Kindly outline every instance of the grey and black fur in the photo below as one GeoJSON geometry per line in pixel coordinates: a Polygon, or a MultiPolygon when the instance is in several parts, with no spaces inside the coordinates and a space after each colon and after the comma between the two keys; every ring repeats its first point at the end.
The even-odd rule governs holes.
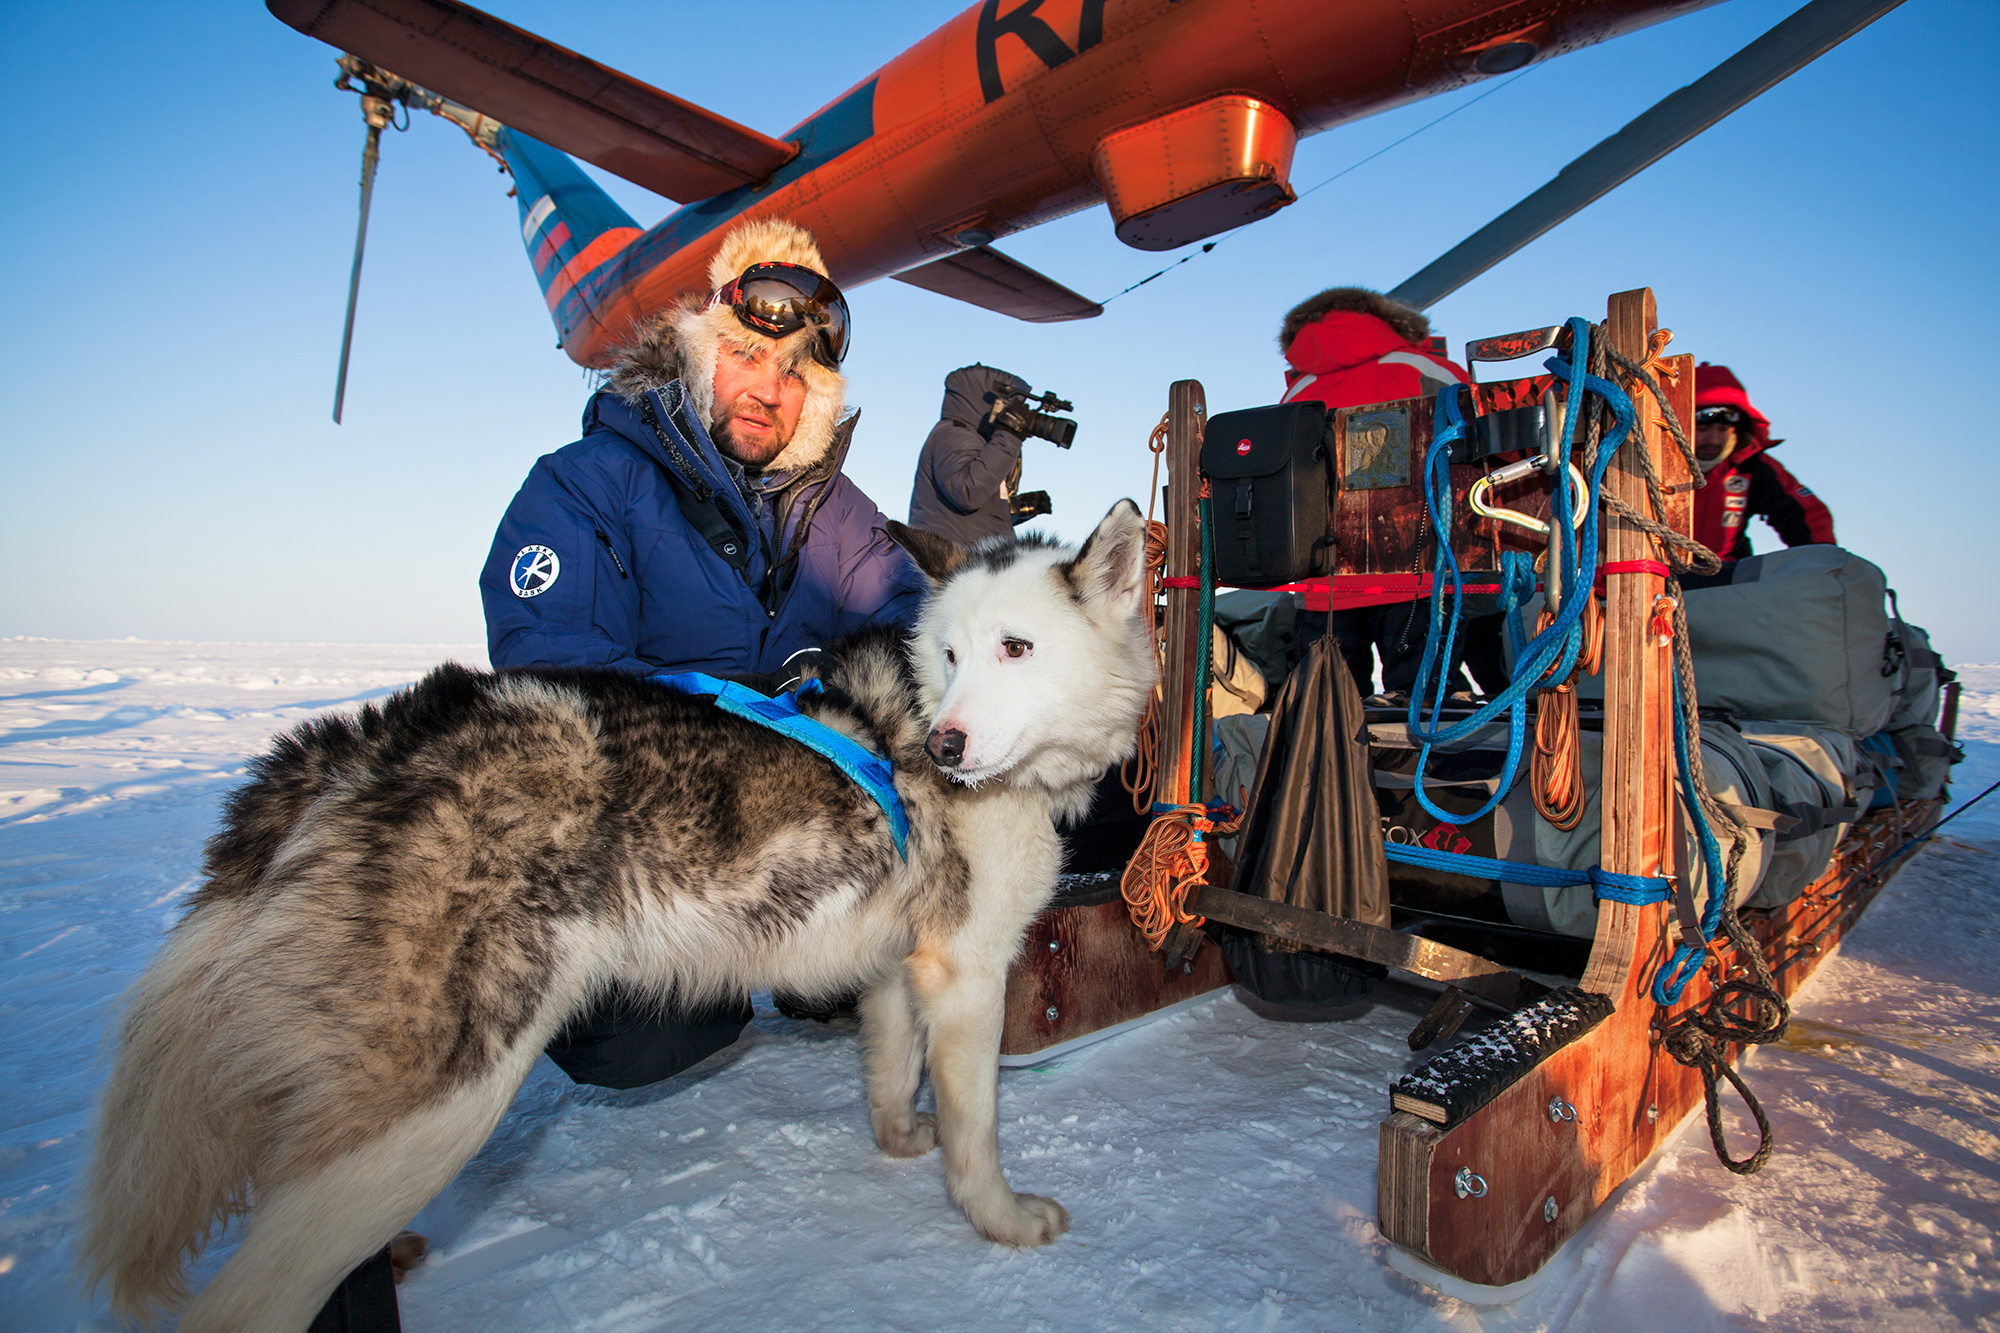
{"type": "Polygon", "coordinates": [[[116,1066],[103,1096],[79,1265],[122,1314],[149,1317],[186,1300],[183,1266],[231,1215],[250,1215],[241,1248],[183,1315],[182,1331],[303,1329],[341,1276],[402,1228],[483,1143],[549,1037],[611,983],[694,1001],[777,986],[808,998],[862,987],[864,1058],[874,1139],[887,1154],[914,1157],[942,1143],[949,1191],[981,1234],[1009,1245],[1042,1245],[1068,1227],[1059,1204],[1010,1191],[997,1163],[996,1068],[1006,972],[1028,922],[1052,893],[1062,851],[1054,820],[1082,812],[1097,774],[1129,753],[1154,676],[1142,519],[1122,501],[1078,553],[1042,545],[966,552],[892,525],[937,585],[911,640],[880,631],[841,645],[807,711],[889,760],[911,825],[901,859],[880,808],[828,762],[774,733],[642,679],[593,671],[477,672],[449,664],[379,706],[302,725],[257,762],[208,848],[208,879],[128,998],[116,1066]],[[917,1113],[914,1094],[928,1065],[938,1113],[917,1113]]]}

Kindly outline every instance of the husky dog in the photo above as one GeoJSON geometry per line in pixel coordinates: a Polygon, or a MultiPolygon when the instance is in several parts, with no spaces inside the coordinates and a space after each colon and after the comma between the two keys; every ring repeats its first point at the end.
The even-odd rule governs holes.
{"type": "Polygon", "coordinates": [[[816,753],[700,699],[635,677],[579,670],[483,674],[448,664],[380,706],[300,726],[257,762],[207,849],[207,881],[132,992],[98,1125],[79,1266],[123,1314],[145,1317],[187,1298],[182,1266],[232,1214],[250,1215],[240,1248],[182,1318],[182,1331],[304,1329],[343,1275],[394,1236],[482,1145],[551,1035],[613,980],[692,1000],[776,986],[810,998],[860,986],[865,1078],[874,1140],[890,1156],[916,1157],[941,1144],[948,1192],[983,1237],[1014,1246],[1045,1245],[1069,1226],[1056,1201],[1012,1192],[997,1160],[997,1061],[1006,974],[1029,922],[1051,897],[1063,852],[1055,823],[1085,813],[1098,775],[1130,752],[1155,676],[1143,519],[1123,500],[1078,551],[1036,541],[965,549],[891,523],[934,587],[909,641],[881,631],[844,644],[804,711],[889,760],[910,825],[901,857],[882,807],[816,753]],[[914,1105],[925,1064],[935,1086],[935,1116],[914,1105]]]}

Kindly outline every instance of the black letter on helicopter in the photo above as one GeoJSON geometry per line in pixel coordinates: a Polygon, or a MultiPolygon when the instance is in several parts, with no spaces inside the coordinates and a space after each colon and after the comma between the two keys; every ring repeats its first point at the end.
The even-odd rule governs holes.
{"type": "Polygon", "coordinates": [[[1047,68],[1053,69],[1082,51],[1090,49],[1102,40],[1104,0],[1084,0],[1080,18],[1077,51],[1072,51],[1045,21],[1034,16],[1044,0],[1027,0],[1004,16],[999,15],[1000,0],[985,0],[980,13],[976,34],[977,65],[984,100],[989,103],[1002,97],[1006,91],[998,68],[997,43],[1005,35],[1018,36],[1047,68]]]}

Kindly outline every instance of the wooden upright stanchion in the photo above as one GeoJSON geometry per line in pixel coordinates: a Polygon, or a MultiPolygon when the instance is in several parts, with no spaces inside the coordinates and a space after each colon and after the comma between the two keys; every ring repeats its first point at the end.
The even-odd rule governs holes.
{"type": "MultiPolygon", "coordinates": [[[[1611,1011],[1581,1038],[1508,1075],[1516,1080],[1467,1117],[1442,1126],[1400,1110],[1382,1124],[1377,1213],[1385,1236],[1450,1274],[1471,1282],[1500,1287],[1530,1277],[1703,1098],[1700,1078],[1660,1050],[1650,1026],[1655,1007],[1645,993],[1654,972],[1679,940],[1673,906],[1601,900],[1591,960],[1580,987],[1611,999],[1611,1011]]],[[[1648,876],[1674,873],[1672,655],[1653,627],[1654,604],[1665,583],[1659,573],[1607,572],[1601,865],[1611,872],[1648,876]]],[[[1685,462],[1660,422],[1658,406],[1638,388],[1635,430],[1650,447],[1667,493],[1666,514],[1653,514],[1636,445],[1620,451],[1605,474],[1604,491],[1684,534],[1691,514],[1685,462]]],[[[1606,326],[1612,349],[1643,365],[1657,318],[1650,289],[1612,296],[1606,326]]],[[[1625,521],[1603,514],[1602,563],[1662,560],[1654,540],[1625,521]]],[[[1693,358],[1670,358],[1681,377],[1668,395],[1684,423],[1692,418],[1693,358]]],[[[1692,1003],[1707,994],[1707,978],[1697,978],[1684,997],[1692,1003]]]]}
{"type": "MultiPolygon", "coordinates": [[[[1601,863],[1606,871],[1643,877],[1675,874],[1671,842],[1674,757],[1672,737],[1672,651],[1652,627],[1656,600],[1664,590],[1664,578],[1652,573],[1623,573],[1607,576],[1603,662],[1605,709],[1603,756],[1601,863]]],[[[1621,1000],[1638,989],[1633,974],[1643,937],[1656,937],[1669,928],[1672,907],[1634,905],[1603,901],[1592,957],[1581,987],[1621,1000]]],[[[1632,362],[1645,363],[1657,321],[1654,293],[1648,287],[1611,296],[1605,326],[1611,348],[1632,362]]],[[[1650,445],[1669,486],[1685,475],[1685,464],[1662,428],[1658,406],[1644,390],[1634,390],[1635,436],[1650,445]]],[[[1651,508],[1635,442],[1611,461],[1603,490],[1646,515],[1651,508]]],[[[1652,537],[1606,511],[1603,563],[1662,559],[1652,537]]],[[[1686,531],[1685,518],[1652,516],[1686,531]]],[[[1691,400],[1692,372],[1682,376],[1691,400]]]]}
{"type": "MultiPolygon", "coordinates": [[[[1192,758],[1192,722],[1199,623],[1199,589],[1170,587],[1166,593],[1164,694],[1159,726],[1154,801],[1179,805],[1187,799],[1192,758]]],[[[1166,463],[1169,476],[1165,515],[1169,536],[1165,573],[1170,578],[1193,578],[1199,575],[1199,452],[1206,423],[1205,393],[1199,380],[1182,380],[1170,385],[1166,463]]]]}
{"type": "MultiPolygon", "coordinates": [[[[1123,901],[1051,907],[1036,918],[1010,972],[1000,1050],[1006,1064],[1050,1058],[1070,1043],[1228,985],[1232,976],[1218,946],[1198,931],[1187,931],[1165,962],[1134,924],[1123,901]]],[[[1179,804],[1187,799],[1199,615],[1199,589],[1170,587],[1166,594],[1166,654],[1154,800],[1179,804]]],[[[1165,570],[1169,577],[1191,579],[1199,575],[1198,456],[1207,417],[1201,383],[1189,380],[1172,384],[1165,455],[1169,478],[1165,518],[1171,532],[1165,570]]]]}

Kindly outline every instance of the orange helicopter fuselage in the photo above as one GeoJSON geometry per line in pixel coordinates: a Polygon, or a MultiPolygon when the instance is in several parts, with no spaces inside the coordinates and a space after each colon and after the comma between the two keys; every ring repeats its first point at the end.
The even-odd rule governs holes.
{"type": "Polygon", "coordinates": [[[571,358],[601,367],[634,325],[688,290],[708,288],[707,266],[724,224],[761,216],[788,217],[813,231],[836,281],[847,286],[890,275],[1109,199],[1123,239],[1146,248],[1169,248],[1189,226],[1210,235],[1291,202],[1286,176],[1295,139],[1702,7],[1703,0],[980,0],[786,134],[800,153],[770,178],[683,207],[646,232],[623,227],[599,236],[544,276],[545,295],[571,358]],[[1219,182],[1204,215],[1146,229],[1174,211],[1153,207],[1219,182]],[[1217,219],[1214,208],[1248,210],[1217,219]]]}

